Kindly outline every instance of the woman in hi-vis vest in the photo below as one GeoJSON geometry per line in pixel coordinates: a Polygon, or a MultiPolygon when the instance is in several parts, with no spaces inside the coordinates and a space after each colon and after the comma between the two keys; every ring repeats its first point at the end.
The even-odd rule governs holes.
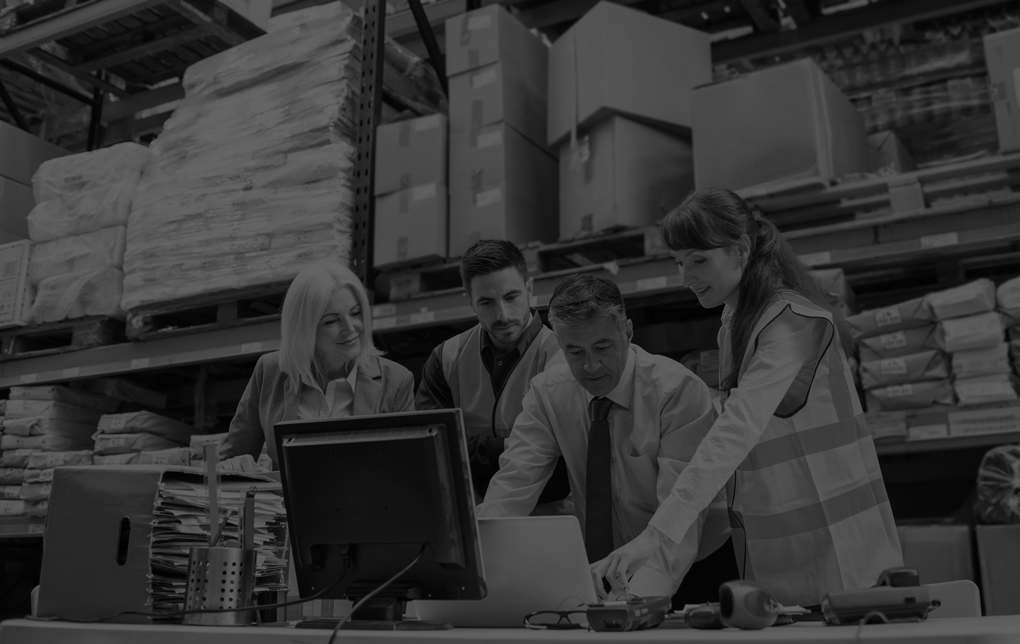
{"type": "Polygon", "coordinates": [[[642,535],[593,565],[593,573],[607,578],[619,592],[626,589],[627,580],[666,538],[678,543],[721,488],[726,488],[734,552],[741,577],[763,583],[786,605],[817,606],[827,592],[873,586],[884,569],[903,565],[897,533],[874,447],[846,358],[853,352],[853,339],[844,320],[828,305],[825,295],[772,223],[755,215],[744,201],[726,189],[705,189],[695,192],[665,218],[661,236],[676,261],[685,286],[693,291],[704,308],[724,307],[719,335],[720,365],[723,372],[720,415],[642,535]]]}

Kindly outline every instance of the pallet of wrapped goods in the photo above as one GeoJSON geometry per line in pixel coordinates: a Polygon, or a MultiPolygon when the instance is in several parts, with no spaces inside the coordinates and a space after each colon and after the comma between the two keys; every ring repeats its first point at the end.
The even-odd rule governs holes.
{"type": "MultiPolygon", "coordinates": [[[[136,193],[128,226],[123,305],[128,311],[145,305],[287,281],[311,261],[328,258],[345,260],[349,254],[352,221],[357,95],[360,79],[361,19],[339,2],[309,10],[307,19],[199,62],[187,69],[183,81],[185,96],[152,146],[153,155],[136,193]]],[[[420,105],[437,105],[431,78],[393,43],[387,43],[385,89],[420,105]]]]}
{"type": "Polygon", "coordinates": [[[110,267],[120,269],[123,265],[123,259],[126,237],[126,226],[116,226],[76,236],[66,237],[51,241],[36,244],[32,250],[29,268],[29,281],[36,286],[44,279],[65,274],[110,267]]]}
{"type": "Polygon", "coordinates": [[[116,268],[107,267],[60,275],[42,280],[37,288],[37,293],[32,306],[31,316],[34,323],[54,322],[90,316],[103,316],[123,318],[125,314],[121,308],[124,274],[116,268]]]}

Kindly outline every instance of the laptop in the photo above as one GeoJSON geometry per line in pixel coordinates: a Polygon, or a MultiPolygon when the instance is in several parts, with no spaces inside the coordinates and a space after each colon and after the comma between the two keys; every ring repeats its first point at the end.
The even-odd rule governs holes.
{"type": "Polygon", "coordinates": [[[426,621],[447,622],[456,627],[522,628],[524,617],[530,613],[547,610],[569,610],[598,601],[590,572],[583,540],[577,519],[573,516],[541,516],[534,517],[478,519],[478,530],[488,596],[481,600],[445,601],[421,600],[414,602],[418,618],[426,621]]]}

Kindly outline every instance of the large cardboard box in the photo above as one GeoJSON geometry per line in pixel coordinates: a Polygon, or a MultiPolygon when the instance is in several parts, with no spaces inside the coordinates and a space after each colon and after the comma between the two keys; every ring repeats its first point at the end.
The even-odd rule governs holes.
{"type": "Polygon", "coordinates": [[[751,73],[742,77],[698,88],[693,93],[693,139],[695,150],[695,176],[697,187],[723,187],[735,190],[757,189],[775,191],[825,185],[848,174],[870,172],[871,156],[862,117],[854,106],[810,58],[751,73]]]}
{"type": "Polygon", "coordinates": [[[35,136],[5,122],[0,122],[0,177],[5,177],[26,186],[31,186],[32,176],[44,161],[70,154],[65,149],[47,142],[35,136]]]}
{"type": "MultiPolygon", "coordinates": [[[[160,482],[168,475],[190,478],[197,484],[203,484],[201,470],[157,465],[114,466],[60,467],[54,473],[45,536],[38,605],[38,617],[85,620],[107,618],[124,611],[152,612],[148,602],[148,576],[150,572],[150,543],[153,531],[152,520],[160,482]]],[[[223,480],[272,480],[264,476],[248,474],[223,475],[223,480]]],[[[146,618],[123,616],[115,621],[148,622],[146,618]]]]}
{"type": "Polygon", "coordinates": [[[555,145],[569,137],[576,128],[592,125],[613,112],[662,127],[687,133],[694,124],[691,111],[691,89],[712,81],[710,37],[706,33],[609,2],[600,2],[557,40],[550,51],[549,66],[549,97],[548,144],[555,145]]]}
{"type": "Polygon", "coordinates": [[[1003,525],[1001,526],[977,526],[976,530],[985,614],[990,616],[1020,614],[1020,525],[1003,525]]]}
{"type": "Polygon", "coordinates": [[[635,227],[651,225],[679,203],[693,189],[693,153],[690,141],[619,116],[612,116],[593,126],[581,136],[576,147],[568,142],[561,144],[559,152],[559,168],[560,240],[572,239],[617,226],[635,227]]]}
{"type": "Polygon", "coordinates": [[[557,176],[556,160],[505,122],[470,132],[451,133],[449,251],[450,257],[459,257],[473,244],[481,239],[505,239],[520,244],[534,241],[551,242],[556,240],[558,221],[557,176]]]}
{"type": "Polygon", "coordinates": [[[378,269],[425,261],[446,259],[447,253],[447,197],[445,185],[433,183],[404,190],[378,198],[376,202],[373,264],[378,269]]]}
{"type": "MultiPolygon", "coordinates": [[[[540,49],[545,49],[545,44],[501,5],[494,4],[452,17],[445,22],[445,55],[446,75],[450,77],[501,61],[521,56],[535,57],[540,49]]],[[[542,71],[543,80],[546,74],[542,71]]]]}
{"type": "Polygon", "coordinates": [[[376,154],[374,194],[380,196],[411,188],[436,183],[447,184],[448,121],[445,116],[436,114],[377,127],[376,140],[376,154]]]}
{"type": "Polygon", "coordinates": [[[545,124],[547,116],[546,71],[548,50],[539,42],[536,47],[522,47],[520,51],[504,59],[449,78],[449,112],[451,133],[466,133],[484,126],[505,122],[538,146],[545,148],[545,124]]]}
{"type": "Polygon", "coordinates": [[[961,580],[975,581],[970,527],[965,525],[929,525],[927,526],[898,526],[898,532],[905,566],[917,570],[922,584],[930,584],[961,580]]]}
{"type": "Polygon", "coordinates": [[[27,217],[34,207],[35,203],[32,188],[29,186],[0,175],[0,233],[4,233],[9,237],[6,241],[14,241],[8,236],[12,236],[16,239],[29,239],[27,217]]]}
{"type": "Polygon", "coordinates": [[[0,328],[4,328],[27,325],[30,321],[30,312],[34,295],[28,276],[32,244],[29,240],[22,240],[0,246],[0,328]]]}
{"type": "Polygon", "coordinates": [[[991,98],[993,102],[1001,151],[1005,152],[1020,149],[1020,84],[1017,79],[1020,74],[1020,29],[1012,29],[985,36],[984,45],[989,76],[991,98]]]}

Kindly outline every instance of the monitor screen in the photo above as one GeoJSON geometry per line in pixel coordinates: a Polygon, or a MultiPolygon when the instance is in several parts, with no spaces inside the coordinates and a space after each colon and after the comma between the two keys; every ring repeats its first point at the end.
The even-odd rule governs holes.
{"type": "Polygon", "coordinates": [[[277,424],[275,430],[296,575],[301,597],[308,597],[335,583],[343,574],[342,582],[322,598],[362,598],[413,561],[425,546],[420,561],[379,596],[403,599],[479,599],[486,596],[461,410],[440,410],[305,421],[288,421],[277,424]]]}

